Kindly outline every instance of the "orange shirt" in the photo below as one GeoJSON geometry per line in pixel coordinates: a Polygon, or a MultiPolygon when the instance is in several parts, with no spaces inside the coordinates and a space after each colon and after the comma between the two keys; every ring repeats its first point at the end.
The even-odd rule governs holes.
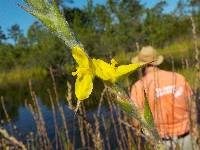
{"type": "Polygon", "coordinates": [[[144,109],[144,91],[146,92],[149,103],[153,116],[155,124],[161,137],[176,136],[184,134],[190,130],[189,125],[189,108],[188,97],[190,97],[192,93],[191,89],[189,85],[183,76],[177,73],[170,72],[162,70],[157,69],[156,71],[153,71],[144,76],[141,80],[137,81],[132,87],[131,92],[131,98],[134,102],[140,109],[144,109]]]}

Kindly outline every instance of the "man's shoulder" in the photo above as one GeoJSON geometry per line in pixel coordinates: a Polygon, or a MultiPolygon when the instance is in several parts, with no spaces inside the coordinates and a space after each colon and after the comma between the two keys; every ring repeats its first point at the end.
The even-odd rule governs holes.
{"type": "Polygon", "coordinates": [[[174,78],[176,80],[176,84],[182,84],[186,82],[186,78],[181,74],[173,71],[168,71],[162,70],[162,73],[159,75],[163,78],[167,77],[165,78],[169,81],[174,81],[174,78]]]}
{"type": "Polygon", "coordinates": [[[172,76],[176,76],[176,77],[184,79],[184,76],[182,74],[172,71],[161,70],[162,74],[166,74],[165,75],[169,77],[172,76]],[[169,75],[170,76],[168,76],[168,75],[169,75]]]}

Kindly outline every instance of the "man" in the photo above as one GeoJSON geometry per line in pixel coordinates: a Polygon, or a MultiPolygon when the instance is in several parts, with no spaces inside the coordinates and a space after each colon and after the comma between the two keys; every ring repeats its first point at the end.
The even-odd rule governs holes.
{"type": "Polygon", "coordinates": [[[144,93],[146,93],[153,116],[155,124],[160,135],[160,136],[167,147],[167,149],[173,148],[174,149],[178,142],[181,149],[185,149],[189,150],[193,148],[192,147],[191,137],[189,133],[190,129],[189,104],[189,98],[191,97],[192,93],[191,89],[189,85],[183,76],[177,73],[163,70],[159,69],[158,67],[164,60],[163,56],[158,54],[156,50],[150,46],[146,46],[148,47],[143,47],[139,53],[136,57],[132,58],[132,63],[139,63],[137,62],[149,63],[142,71],[142,78],[133,85],[131,89],[131,98],[138,107],[142,110],[144,109],[144,93]]]}

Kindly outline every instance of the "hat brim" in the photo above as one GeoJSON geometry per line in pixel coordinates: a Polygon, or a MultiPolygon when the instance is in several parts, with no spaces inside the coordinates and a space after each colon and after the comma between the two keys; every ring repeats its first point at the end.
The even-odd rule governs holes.
{"type": "Polygon", "coordinates": [[[164,58],[162,55],[160,55],[156,58],[158,59],[156,59],[151,62],[146,62],[139,60],[138,56],[132,58],[131,61],[133,63],[147,63],[157,66],[161,64],[163,62],[164,58]]]}

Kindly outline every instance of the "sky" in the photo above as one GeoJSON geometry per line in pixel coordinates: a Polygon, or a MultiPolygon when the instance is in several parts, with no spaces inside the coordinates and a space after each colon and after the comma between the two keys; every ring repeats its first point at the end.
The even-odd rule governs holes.
{"type": "MultiPolygon", "coordinates": [[[[11,27],[14,24],[19,24],[22,31],[26,34],[27,31],[29,27],[36,19],[32,16],[17,6],[17,2],[21,4],[24,4],[22,0],[0,0],[0,25],[3,31],[7,34],[7,29],[11,27]]],[[[74,3],[70,4],[71,3],[66,3],[66,6],[73,7],[77,7],[82,8],[87,5],[87,0],[74,0],[74,3]]],[[[169,12],[173,10],[176,6],[176,4],[178,0],[167,0],[168,5],[167,6],[165,9],[165,12],[169,12]]],[[[145,7],[151,7],[155,5],[156,3],[160,1],[161,0],[141,0],[141,4],[145,4],[145,7]]],[[[93,0],[94,4],[105,4],[106,2],[106,0],[93,0]]]]}

